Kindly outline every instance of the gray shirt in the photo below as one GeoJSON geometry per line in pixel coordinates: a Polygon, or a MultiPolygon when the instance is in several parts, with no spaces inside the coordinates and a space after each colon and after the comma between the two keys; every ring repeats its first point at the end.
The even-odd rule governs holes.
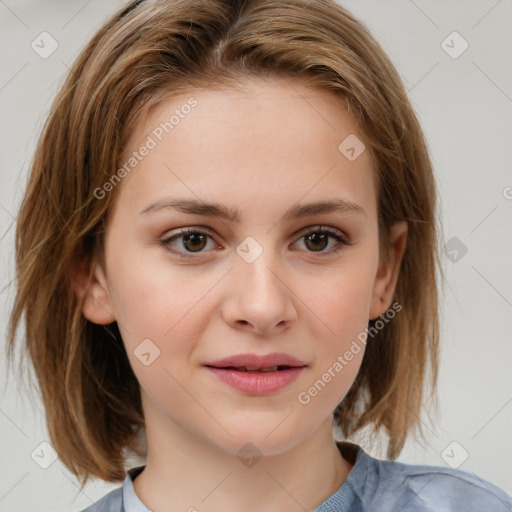
{"type": "MultiPolygon", "coordinates": [[[[512,497],[498,487],[474,474],[462,470],[439,466],[415,465],[373,458],[356,444],[340,441],[336,443],[344,458],[354,465],[347,478],[335,493],[325,500],[314,512],[512,512],[512,497]]],[[[152,512],[140,500],[135,493],[132,482],[145,466],[140,466],[129,470],[122,486],[112,491],[94,504],[80,512],[152,512]]],[[[205,508],[199,505],[195,508],[200,512],[205,508]]],[[[189,510],[194,510],[193,502],[189,510]]]]}

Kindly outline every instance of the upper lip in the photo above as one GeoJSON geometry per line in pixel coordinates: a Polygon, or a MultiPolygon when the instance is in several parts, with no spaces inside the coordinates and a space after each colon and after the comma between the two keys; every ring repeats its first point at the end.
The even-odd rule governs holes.
{"type": "Polygon", "coordinates": [[[299,367],[306,366],[305,363],[292,356],[282,353],[273,353],[261,356],[256,354],[246,353],[231,356],[221,359],[205,363],[206,366],[211,366],[220,368],[231,367],[246,367],[247,369],[254,370],[269,368],[276,366],[282,366],[299,367]]]}

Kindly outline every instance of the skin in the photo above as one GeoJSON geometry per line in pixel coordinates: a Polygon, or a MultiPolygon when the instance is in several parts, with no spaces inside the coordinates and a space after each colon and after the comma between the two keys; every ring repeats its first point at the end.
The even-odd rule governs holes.
{"type": "Polygon", "coordinates": [[[133,483],[137,496],[152,511],[205,510],[213,512],[313,510],[340,487],[353,467],[336,448],[332,433],[332,413],[352,385],[362,362],[364,348],[305,406],[296,399],[300,392],[307,391],[367,327],[369,319],[378,317],[391,306],[407,235],[406,221],[393,225],[388,259],[379,254],[376,189],[369,146],[354,162],[347,159],[337,148],[350,133],[365,138],[338,98],[297,81],[278,79],[244,82],[244,89],[194,90],[167,101],[139,123],[129,141],[126,156],[137,150],[155,128],[193,95],[199,103],[119,184],[105,239],[106,265],[76,275],[84,302],[83,313],[91,321],[103,325],[117,320],[132,367],[141,387],[148,446],[147,467],[133,483]],[[292,384],[269,396],[249,396],[222,383],[202,365],[208,361],[246,352],[261,354],[281,352],[295,356],[309,365],[292,384]],[[143,208],[167,195],[220,203],[240,211],[241,223],[165,209],[142,215],[143,208]],[[360,205],[367,214],[331,212],[288,221],[281,220],[284,212],[292,205],[342,197],[360,205]],[[202,242],[176,239],[171,246],[186,255],[182,258],[167,251],[160,241],[186,227],[196,227],[211,237],[202,242]],[[304,235],[322,224],[346,235],[352,245],[341,245],[336,253],[328,251],[338,243],[334,238],[308,242],[304,235]],[[143,365],[133,352],[148,337],[161,352],[149,366],[143,365]],[[249,235],[264,251],[250,264],[235,251],[249,235]],[[236,452],[248,442],[255,444],[262,456],[252,467],[242,464],[236,452]]]}

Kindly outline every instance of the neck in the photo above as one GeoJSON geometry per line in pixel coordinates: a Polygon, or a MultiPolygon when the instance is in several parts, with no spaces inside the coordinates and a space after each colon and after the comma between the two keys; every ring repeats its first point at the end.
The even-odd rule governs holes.
{"type": "Polygon", "coordinates": [[[211,512],[275,512],[285,510],[292,512],[301,512],[315,509],[343,484],[353,465],[343,458],[332,436],[332,417],[328,418],[315,432],[291,448],[276,455],[242,459],[235,453],[228,453],[205,439],[199,439],[168,420],[159,425],[156,417],[146,418],[148,451],[146,467],[134,482],[134,490],[141,501],[154,512],[207,510],[211,512]]]}

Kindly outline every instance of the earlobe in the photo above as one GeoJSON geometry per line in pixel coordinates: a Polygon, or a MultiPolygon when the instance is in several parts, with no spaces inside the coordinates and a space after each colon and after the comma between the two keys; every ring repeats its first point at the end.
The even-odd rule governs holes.
{"type": "Polygon", "coordinates": [[[407,221],[403,220],[393,224],[390,228],[390,237],[388,254],[382,257],[379,266],[374,285],[371,305],[370,310],[370,319],[375,319],[384,314],[391,304],[398,279],[403,255],[406,249],[406,245],[408,228],[407,221]]]}
{"type": "Polygon", "coordinates": [[[76,265],[72,281],[73,285],[73,289],[77,297],[82,304],[82,312],[85,318],[96,324],[105,325],[113,322],[116,320],[114,315],[109,292],[103,271],[99,265],[92,265],[87,261],[82,261],[76,265]]]}

